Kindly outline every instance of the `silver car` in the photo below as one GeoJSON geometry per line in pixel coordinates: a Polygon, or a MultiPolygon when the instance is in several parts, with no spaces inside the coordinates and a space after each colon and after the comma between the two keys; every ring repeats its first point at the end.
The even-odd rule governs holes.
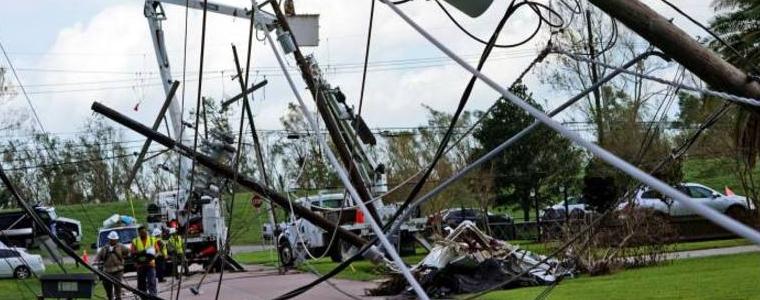
{"type": "MultiPolygon", "coordinates": [[[[754,204],[745,197],[736,195],[725,195],[715,190],[703,185],[696,183],[684,183],[676,186],[678,190],[689,196],[692,201],[700,203],[735,218],[741,217],[745,215],[750,211],[755,210],[754,204]]],[[[670,216],[683,216],[694,215],[694,212],[678,201],[674,201],[667,197],[663,197],[660,193],[652,189],[646,188],[638,191],[633,203],[636,207],[649,208],[670,216]]],[[[622,203],[619,208],[623,208],[629,203],[622,203]]]]}
{"type": "Polygon", "coordinates": [[[5,278],[9,278],[26,279],[36,274],[38,275],[44,273],[45,267],[42,257],[39,255],[27,253],[23,248],[7,248],[3,249],[0,249],[0,277],[5,278]]]}

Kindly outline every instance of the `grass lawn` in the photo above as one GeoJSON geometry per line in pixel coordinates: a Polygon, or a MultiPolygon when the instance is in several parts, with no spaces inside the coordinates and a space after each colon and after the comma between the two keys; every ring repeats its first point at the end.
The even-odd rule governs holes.
{"type": "MultiPolygon", "coordinates": [[[[757,288],[760,281],[760,254],[752,253],[683,260],[660,266],[625,271],[608,276],[592,277],[583,277],[563,281],[551,294],[550,299],[718,299],[760,299],[757,288]]],[[[543,291],[543,287],[526,288],[493,292],[484,296],[482,299],[531,299],[543,291]]]]}
{"type": "MultiPolygon", "coordinates": [[[[354,263],[348,268],[336,276],[337,278],[364,281],[369,281],[381,278],[384,271],[366,260],[361,260],[354,263]]],[[[277,262],[277,255],[274,249],[269,251],[263,251],[237,254],[233,256],[237,261],[243,264],[257,264],[271,266],[275,266],[277,262]]],[[[339,264],[331,261],[329,257],[316,260],[309,260],[308,262],[318,273],[323,274],[329,272],[339,264]]],[[[420,261],[427,254],[418,249],[417,254],[408,256],[402,258],[409,264],[414,264],[420,261]]],[[[305,272],[311,271],[307,266],[301,266],[298,268],[305,272]]]]}
{"type": "MultiPolygon", "coordinates": [[[[382,278],[383,271],[367,261],[359,261],[352,264],[352,267],[345,270],[337,275],[338,278],[366,281],[382,278]]],[[[727,240],[721,240],[680,243],[668,249],[672,251],[686,251],[730,247],[748,245],[752,243],[745,239],[729,239],[727,240]]],[[[277,254],[275,250],[241,253],[234,255],[234,257],[238,262],[245,264],[256,264],[270,266],[276,266],[277,258],[277,254]]],[[[524,249],[537,253],[548,255],[555,250],[549,245],[528,240],[510,241],[524,249]]],[[[322,258],[318,260],[310,260],[309,262],[318,272],[323,274],[331,270],[338,265],[327,258],[322,258]]],[[[403,259],[410,264],[414,264],[420,261],[427,254],[419,247],[416,255],[404,257],[403,259]]],[[[309,271],[308,267],[302,266],[302,271],[309,271]]]]}
{"type": "MultiPolygon", "coordinates": [[[[39,280],[35,278],[31,278],[26,280],[6,279],[0,279],[0,300],[24,299],[37,300],[36,296],[41,294],[41,288],[39,280]]],[[[65,264],[66,270],[70,273],[90,273],[86,268],[77,268],[73,265],[65,264]]],[[[95,295],[93,298],[105,299],[105,291],[102,286],[102,284],[97,284],[95,287],[95,295]]],[[[46,265],[46,270],[45,274],[54,274],[61,273],[60,268],[56,265],[46,265]]]]}
{"type": "MultiPolygon", "coordinates": [[[[552,293],[550,299],[629,299],[634,297],[638,299],[760,299],[760,295],[757,291],[757,285],[760,280],[760,253],[751,253],[682,260],[655,267],[628,270],[607,276],[591,277],[582,276],[576,279],[569,279],[561,283],[552,293]]],[[[353,267],[338,274],[338,278],[368,281],[381,278],[375,266],[365,261],[353,263],[353,267]]],[[[494,292],[487,295],[482,299],[532,299],[542,291],[544,287],[532,287],[494,292]]],[[[237,255],[236,258],[245,263],[273,264],[274,255],[267,252],[258,252],[237,255]]],[[[698,249],[715,244],[733,245],[742,244],[737,240],[690,243],[682,249],[698,249]]],[[[326,273],[337,265],[325,259],[310,262],[321,273],[326,273]]],[[[405,257],[406,261],[412,263],[420,260],[423,255],[405,257]]]]}
{"type": "Polygon", "coordinates": [[[749,245],[753,243],[743,238],[739,238],[737,239],[729,239],[721,240],[703,241],[682,243],[676,244],[673,251],[685,251],[698,250],[731,247],[749,245]]]}
{"type": "MultiPolygon", "coordinates": [[[[701,183],[719,191],[722,193],[726,185],[739,195],[746,195],[737,174],[736,163],[734,160],[726,158],[713,158],[711,159],[693,159],[685,160],[683,165],[684,181],[701,183]]],[[[753,171],[753,176],[760,176],[760,166],[753,171]]]]}
{"type": "MultiPolygon", "coordinates": [[[[89,249],[89,245],[95,241],[98,228],[99,228],[104,220],[114,214],[125,214],[132,215],[132,211],[129,203],[125,201],[123,202],[114,202],[98,204],[70,205],[65,205],[56,206],[58,215],[79,220],[82,224],[83,237],[82,240],[82,246],[89,249]]],[[[249,203],[250,193],[238,193],[235,199],[231,232],[233,236],[232,243],[236,245],[253,244],[261,243],[261,234],[262,224],[267,223],[267,217],[263,206],[259,211],[254,210],[249,203]]],[[[144,222],[146,217],[146,209],[147,201],[133,201],[136,217],[139,222],[144,222]]],[[[279,213],[279,221],[283,220],[285,213],[279,213]]]]}

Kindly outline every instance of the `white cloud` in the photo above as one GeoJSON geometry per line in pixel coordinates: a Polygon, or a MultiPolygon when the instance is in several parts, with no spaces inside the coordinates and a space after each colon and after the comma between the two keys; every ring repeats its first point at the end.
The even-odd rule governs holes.
{"type": "MultiPolygon", "coordinates": [[[[55,132],[76,130],[90,113],[89,107],[92,101],[100,101],[145,123],[151,123],[163,97],[159,82],[153,48],[141,3],[109,6],[90,19],[61,30],[49,53],[38,62],[37,68],[73,70],[101,70],[121,72],[147,72],[143,74],[77,73],[34,73],[25,84],[55,84],[94,81],[124,81],[85,85],[34,86],[31,91],[91,89],[101,87],[128,87],[122,89],[33,95],[45,124],[55,132]],[[144,97],[138,113],[131,108],[144,97]],[[56,53],[87,53],[91,55],[53,55],[56,53]],[[127,88],[134,85],[149,85],[153,86],[127,88]]],[[[419,69],[392,68],[388,71],[369,73],[365,98],[364,114],[369,126],[414,126],[426,121],[422,102],[440,110],[453,111],[469,76],[464,70],[452,64],[443,64],[434,67],[419,69]]],[[[301,13],[321,13],[320,30],[322,46],[305,51],[315,53],[324,69],[348,63],[359,64],[363,59],[370,0],[296,1],[296,8],[301,13]]],[[[384,5],[378,2],[376,6],[375,27],[370,61],[379,61],[442,56],[440,52],[421,37],[384,5]]],[[[234,19],[209,13],[204,71],[230,69],[234,67],[229,44],[235,43],[243,61],[245,56],[248,22],[242,19],[234,19]]],[[[455,28],[432,1],[413,1],[402,6],[405,12],[458,53],[470,55],[476,54],[483,48],[455,28]]],[[[271,76],[266,91],[256,92],[255,109],[259,128],[279,128],[278,120],[293,97],[282,76],[271,76]]],[[[540,39],[516,49],[496,50],[492,55],[495,59],[488,63],[485,72],[500,82],[510,83],[533,58],[540,39]]],[[[184,7],[165,5],[168,20],[163,23],[174,73],[182,71],[184,7]]],[[[456,12],[455,16],[482,38],[486,39],[500,17],[505,4],[496,2],[484,17],[472,19],[456,12]]],[[[201,11],[191,11],[189,15],[187,70],[197,72],[199,59],[201,11]]],[[[216,98],[237,94],[237,84],[229,79],[230,73],[205,74],[204,95],[216,98]]],[[[361,77],[359,72],[336,74],[328,70],[327,75],[333,85],[339,85],[352,103],[358,102],[361,77]]],[[[535,22],[533,14],[517,14],[508,24],[502,35],[501,41],[514,41],[525,35],[535,22]]],[[[253,68],[265,68],[274,75],[276,63],[267,44],[254,42],[253,68]]],[[[479,84],[475,90],[468,109],[483,109],[495,100],[497,94],[479,84]]],[[[188,107],[194,106],[198,83],[194,72],[186,87],[186,102],[188,107]]],[[[708,5],[697,5],[699,19],[710,15],[708,5]]],[[[657,10],[673,15],[657,1],[650,1],[657,10]]],[[[248,2],[229,0],[225,2],[243,7],[248,2]]],[[[299,85],[303,86],[297,73],[292,72],[299,85]]],[[[677,4],[693,3],[683,0],[677,4]]],[[[311,99],[303,89],[301,93],[311,99]]],[[[536,83],[530,76],[529,83],[536,83]]]]}

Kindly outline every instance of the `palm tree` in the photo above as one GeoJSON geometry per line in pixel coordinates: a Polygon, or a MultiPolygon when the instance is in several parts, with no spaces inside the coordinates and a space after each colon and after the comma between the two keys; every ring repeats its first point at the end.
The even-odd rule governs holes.
{"type": "MultiPolygon", "coordinates": [[[[713,5],[717,15],[710,23],[710,27],[727,45],[715,40],[709,45],[721,54],[729,62],[753,75],[760,75],[758,65],[760,65],[760,20],[760,0],[714,0],[713,5]]],[[[737,117],[737,146],[741,154],[750,168],[754,167],[757,156],[760,152],[760,115],[757,110],[746,107],[740,107],[737,117]]]]}

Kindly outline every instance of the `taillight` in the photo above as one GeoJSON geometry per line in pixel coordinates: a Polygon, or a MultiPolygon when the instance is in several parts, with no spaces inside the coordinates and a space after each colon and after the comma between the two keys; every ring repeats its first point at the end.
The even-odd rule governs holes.
{"type": "Polygon", "coordinates": [[[355,222],[353,223],[362,224],[363,224],[365,220],[365,217],[362,211],[357,209],[355,212],[355,222]]]}

